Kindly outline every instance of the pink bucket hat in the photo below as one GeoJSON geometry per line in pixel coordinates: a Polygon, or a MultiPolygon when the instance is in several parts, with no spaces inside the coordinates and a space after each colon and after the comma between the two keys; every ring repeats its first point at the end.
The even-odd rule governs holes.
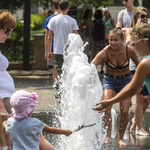
{"type": "Polygon", "coordinates": [[[31,93],[28,92],[24,90],[18,90],[20,91],[16,91],[12,96],[10,100],[10,104],[12,105],[12,109],[11,110],[14,118],[22,119],[23,118],[27,117],[34,109],[35,105],[37,105],[37,101],[35,100],[39,97],[38,96],[35,92],[31,93]]]}

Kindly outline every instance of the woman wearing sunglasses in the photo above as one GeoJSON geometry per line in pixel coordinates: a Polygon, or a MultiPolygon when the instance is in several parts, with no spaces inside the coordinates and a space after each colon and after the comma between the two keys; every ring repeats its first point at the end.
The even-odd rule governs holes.
{"type": "MultiPolygon", "coordinates": [[[[150,135],[150,134],[145,131],[143,127],[142,120],[143,114],[146,110],[149,104],[150,97],[145,98],[144,96],[140,94],[141,90],[140,88],[139,90],[136,94],[136,101],[134,111],[135,116],[136,117],[132,118],[132,126],[130,128],[130,132],[135,132],[136,126],[137,124],[138,129],[136,133],[139,135],[141,135],[145,136],[150,135]],[[138,118],[138,119],[135,118],[139,117],[138,118]]],[[[133,27],[138,25],[141,24],[147,24],[148,22],[149,15],[149,11],[145,8],[140,6],[136,8],[134,14],[133,13],[133,18],[131,24],[131,28],[127,29],[126,34],[127,44],[131,43],[131,46],[134,46],[134,44],[140,42],[141,39],[140,39],[135,42],[129,43],[131,42],[130,37],[130,32],[131,32],[133,27]]],[[[136,67],[132,60],[130,62],[130,70],[132,78],[133,78],[134,75],[136,70],[136,67]]],[[[139,61],[140,61],[144,58],[139,56],[138,57],[139,61]]],[[[146,37],[145,40],[148,40],[146,37]]]]}
{"type": "MultiPolygon", "coordinates": [[[[0,52],[0,114],[2,115],[2,119],[3,121],[9,117],[11,113],[10,97],[11,97],[15,90],[14,82],[12,78],[6,70],[9,64],[9,63],[6,57],[0,52]]],[[[7,38],[10,38],[11,34],[13,30],[16,26],[16,22],[12,15],[9,11],[5,10],[0,10],[0,43],[4,43],[7,38]]],[[[1,147],[5,146],[7,145],[10,149],[11,141],[10,135],[6,134],[5,133],[5,138],[6,140],[1,140],[3,141],[4,141],[3,144],[1,142],[1,147]],[[6,144],[5,142],[6,141],[6,144]]],[[[0,131],[0,136],[2,136],[2,135],[0,131]]],[[[3,123],[1,122],[0,122],[1,125],[3,123]]],[[[2,139],[4,137],[0,138],[2,139]]],[[[4,148],[0,148],[2,149],[4,148]]]]}
{"type": "MultiPolygon", "coordinates": [[[[2,123],[4,122],[5,122],[8,117],[12,116],[11,111],[10,98],[13,94],[15,92],[15,88],[13,79],[12,78],[6,70],[9,64],[9,63],[6,57],[0,52],[0,117],[2,116],[2,118],[3,122],[0,120],[0,150],[6,150],[9,148],[10,150],[11,143],[11,139],[9,134],[4,133],[5,135],[5,139],[3,136],[2,131],[4,131],[4,129],[2,129],[2,123]]],[[[9,11],[5,10],[0,10],[0,43],[4,43],[7,38],[10,38],[11,34],[13,30],[16,26],[16,22],[12,15],[9,11]]],[[[46,140],[42,134],[40,134],[40,142],[39,144],[40,150],[51,149],[53,149],[51,144],[46,140]]]]}
{"type": "MultiPolygon", "coordinates": [[[[134,61],[137,66],[139,62],[137,56],[135,52],[131,46],[128,46],[123,43],[124,39],[123,36],[123,32],[120,28],[118,29],[119,28],[110,30],[109,35],[109,45],[99,52],[96,56],[92,61],[91,63],[92,63],[97,66],[97,65],[103,61],[104,61],[106,65],[105,64],[106,67],[103,79],[103,94],[102,99],[106,100],[111,98],[121,91],[121,89],[125,87],[131,80],[130,72],[129,67],[129,60],[130,58],[134,61]]],[[[120,112],[121,110],[120,116],[121,114],[119,125],[119,130],[118,143],[122,146],[126,145],[126,144],[123,140],[124,133],[128,123],[128,117],[129,119],[128,113],[131,101],[131,98],[129,98],[125,101],[120,103],[120,112]]],[[[111,125],[112,121],[111,114],[111,106],[105,113],[104,119],[105,123],[105,127],[107,130],[107,136],[105,141],[104,144],[108,144],[111,143],[111,125]]]]}
{"type": "MultiPolygon", "coordinates": [[[[124,101],[125,100],[131,97],[137,92],[138,92],[140,88],[143,83],[144,82],[147,88],[148,95],[150,95],[150,25],[146,24],[142,24],[134,27],[133,28],[130,34],[131,45],[133,45],[135,49],[139,56],[144,56],[144,58],[139,64],[137,68],[134,76],[130,83],[121,90],[115,97],[106,100],[100,101],[102,102],[97,103],[97,107],[93,109],[99,112],[103,112],[105,111],[111,106],[115,103],[124,101]]],[[[138,117],[139,119],[139,116],[138,117]]]]}

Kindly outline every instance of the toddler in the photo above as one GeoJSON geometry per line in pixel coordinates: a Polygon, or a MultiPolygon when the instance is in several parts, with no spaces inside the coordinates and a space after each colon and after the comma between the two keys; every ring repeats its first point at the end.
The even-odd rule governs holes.
{"type": "Polygon", "coordinates": [[[34,109],[35,105],[37,105],[37,101],[38,95],[35,93],[30,93],[24,90],[18,90],[20,91],[16,91],[12,96],[10,100],[10,104],[12,105],[12,109],[11,109],[13,116],[14,117],[10,117],[6,122],[5,127],[6,133],[10,134],[12,139],[13,147],[14,150],[22,150],[20,149],[29,150],[36,150],[43,149],[54,150],[54,148],[47,140],[46,142],[41,138],[42,134],[41,133],[42,131],[51,133],[56,134],[64,134],[67,136],[69,136],[73,132],[69,130],[59,129],[54,127],[50,127],[42,122],[38,119],[30,117],[34,109]],[[41,147],[39,146],[40,144],[41,146],[41,147]]]}

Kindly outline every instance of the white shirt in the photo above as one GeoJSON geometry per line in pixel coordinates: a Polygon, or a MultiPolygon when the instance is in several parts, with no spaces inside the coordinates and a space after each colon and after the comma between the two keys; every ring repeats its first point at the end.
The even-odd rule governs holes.
{"type": "Polygon", "coordinates": [[[53,30],[54,36],[54,41],[53,54],[63,54],[63,50],[64,46],[66,43],[67,42],[69,33],[73,33],[74,30],[79,30],[77,23],[75,19],[67,15],[60,15],[62,14],[58,15],[52,18],[51,19],[48,24],[47,26],[52,32],[53,30]]]}
{"type": "Polygon", "coordinates": [[[2,98],[11,97],[14,92],[15,92],[15,88],[13,79],[12,78],[8,72],[6,70],[9,64],[8,60],[0,51],[0,97],[2,98]]]}

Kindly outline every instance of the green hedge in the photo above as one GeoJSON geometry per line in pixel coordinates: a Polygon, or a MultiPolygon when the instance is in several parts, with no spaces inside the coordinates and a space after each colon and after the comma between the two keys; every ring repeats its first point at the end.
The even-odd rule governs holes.
{"type": "Polygon", "coordinates": [[[35,14],[37,15],[31,14],[31,23],[34,24],[33,30],[37,30],[42,28],[45,22],[46,18],[46,17],[47,16],[43,15],[35,14]]]}

